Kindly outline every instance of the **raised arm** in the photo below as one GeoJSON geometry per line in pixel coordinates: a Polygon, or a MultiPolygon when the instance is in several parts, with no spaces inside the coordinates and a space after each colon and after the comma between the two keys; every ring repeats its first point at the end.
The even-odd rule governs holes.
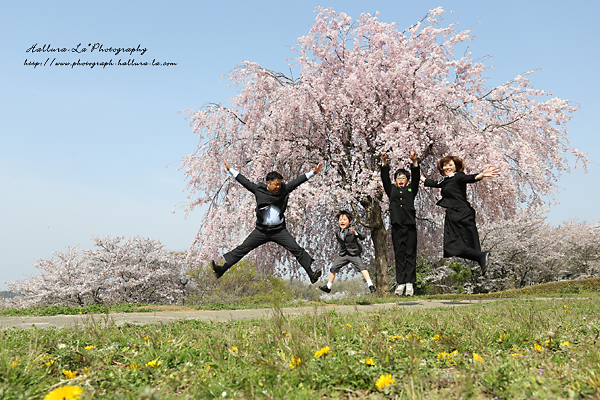
{"type": "Polygon", "coordinates": [[[294,179],[286,184],[286,187],[289,193],[295,189],[301,184],[305,182],[313,176],[317,174],[322,170],[323,164],[321,161],[320,163],[315,166],[313,170],[299,176],[294,179]]]}
{"type": "Polygon", "coordinates": [[[492,166],[488,166],[484,171],[478,174],[457,174],[459,181],[463,183],[474,183],[483,179],[487,177],[494,177],[499,176],[500,169],[492,166]]]}
{"type": "Polygon", "coordinates": [[[411,169],[411,189],[415,192],[415,196],[418,191],[419,187],[419,182],[421,177],[420,172],[420,168],[418,164],[416,152],[410,150],[409,154],[409,158],[410,158],[412,162],[411,169]]]}
{"type": "Polygon", "coordinates": [[[249,180],[244,176],[234,169],[228,164],[226,160],[223,160],[223,161],[228,172],[243,186],[248,190],[253,193],[255,193],[257,186],[257,185],[249,180]]]}
{"type": "Polygon", "coordinates": [[[483,172],[476,175],[475,178],[477,180],[481,180],[484,178],[491,177],[495,177],[500,175],[500,169],[496,167],[489,165],[483,172]]]}
{"type": "Polygon", "coordinates": [[[388,155],[386,152],[382,152],[381,155],[382,165],[381,163],[380,170],[381,178],[384,189],[389,199],[391,195],[392,184],[389,176],[388,155]]]}

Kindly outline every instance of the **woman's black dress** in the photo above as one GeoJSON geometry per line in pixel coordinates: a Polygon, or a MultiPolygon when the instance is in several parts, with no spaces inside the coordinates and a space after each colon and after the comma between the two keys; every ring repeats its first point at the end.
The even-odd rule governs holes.
{"type": "Polygon", "coordinates": [[[476,174],[472,175],[467,175],[463,172],[458,172],[450,177],[446,176],[438,182],[431,179],[426,179],[423,186],[430,187],[441,188],[441,192],[442,198],[436,204],[446,209],[446,214],[444,228],[444,257],[450,257],[457,256],[475,260],[479,260],[482,255],[480,245],[475,219],[476,213],[467,200],[466,189],[466,184],[478,182],[475,178],[476,174]]]}

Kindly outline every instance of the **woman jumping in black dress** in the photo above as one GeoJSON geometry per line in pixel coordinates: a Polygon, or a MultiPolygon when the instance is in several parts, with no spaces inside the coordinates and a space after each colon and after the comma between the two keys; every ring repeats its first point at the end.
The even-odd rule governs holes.
{"type": "Polygon", "coordinates": [[[487,177],[494,177],[499,175],[499,169],[491,166],[478,174],[468,175],[464,173],[464,163],[460,158],[453,156],[446,156],[439,160],[437,167],[443,177],[437,182],[431,179],[420,178],[424,181],[424,186],[429,187],[440,188],[442,198],[436,204],[446,209],[444,228],[444,257],[460,257],[478,262],[481,268],[482,275],[485,275],[489,262],[489,251],[481,252],[479,237],[475,221],[475,211],[467,200],[466,185],[470,183],[474,183],[487,177]]]}

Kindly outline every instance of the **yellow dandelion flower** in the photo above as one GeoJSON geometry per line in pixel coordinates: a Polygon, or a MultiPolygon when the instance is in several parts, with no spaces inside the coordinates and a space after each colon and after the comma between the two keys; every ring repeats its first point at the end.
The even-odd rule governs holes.
{"type": "Polygon", "coordinates": [[[287,337],[290,337],[289,333],[285,333],[286,338],[287,337]]]}
{"type": "Polygon", "coordinates": [[[395,382],[395,378],[392,378],[391,374],[384,374],[380,376],[375,385],[379,388],[382,389],[387,387],[395,382]]]}
{"type": "Polygon", "coordinates": [[[67,379],[73,379],[77,377],[78,373],[70,370],[62,370],[63,373],[67,379]]]}
{"type": "Polygon", "coordinates": [[[21,365],[20,361],[19,363],[18,360],[13,360],[11,363],[11,368],[15,368],[20,365],[21,365]]]}
{"type": "Polygon", "coordinates": [[[352,328],[352,325],[347,323],[346,322],[346,326],[349,328],[352,328]]]}
{"type": "Polygon", "coordinates": [[[388,338],[391,340],[397,340],[402,338],[401,336],[393,335],[388,338]]]}
{"type": "Polygon", "coordinates": [[[520,353],[513,353],[511,354],[513,358],[516,358],[522,356],[522,354],[520,353]]]}
{"type": "Polygon", "coordinates": [[[536,350],[537,352],[541,352],[543,351],[543,347],[541,345],[537,344],[536,343],[533,347],[535,351],[536,350]]]}
{"type": "Polygon", "coordinates": [[[230,350],[235,353],[236,352],[238,351],[238,347],[236,346],[232,346],[230,350]]]}
{"type": "Polygon", "coordinates": [[[423,342],[421,338],[418,335],[414,334],[410,333],[412,334],[408,334],[405,338],[411,340],[413,340],[419,343],[421,343],[423,342]]]}
{"type": "Polygon", "coordinates": [[[374,360],[373,359],[369,357],[370,358],[365,359],[365,364],[372,366],[376,365],[375,364],[374,360]]]}
{"type": "Polygon", "coordinates": [[[135,370],[139,369],[140,365],[135,363],[130,364],[127,368],[129,370],[135,370]]]}
{"type": "Polygon", "coordinates": [[[453,362],[455,361],[453,357],[459,356],[458,355],[458,350],[454,350],[454,351],[450,353],[442,352],[438,353],[437,360],[440,361],[444,361],[453,362]]]}
{"type": "Polygon", "coordinates": [[[569,347],[571,346],[570,342],[566,341],[562,341],[564,342],[560,342],[560,346],[563,347],[569,347]]]}
{"type": "Polygon", "coordinates": [[[143,339],[146,341],[149,341],[149,336],[145,336],[143,339]]]}
{"type": "Polygon", "coordinates": [[[544,344],[549,345],[550,344],[550,340],[545,340],[544,344]]]}
{"type": "Polygon", "coordinates": [[[290,369],[294,369],[301,364],[301,358],[292,357],[292,359],[290,363],[289,362],[289,367],[290,369]]]}
{"type": "Polygon", "coordinates": [[[568,309],[567,305],[564,305],[564,309],[565,311],[569,311],[569,307],[568,309]]]}
{"type": "Polygon", "coordinates": [[[154,359],[156,360],[149,361],[149,362],[145,364],[145,366],[155,368],[157,368],[163,364],[163,362],[162,361],[158,361],[158,359],[154,359]]]}
{"type": "Polygon", "coordinates": [[[480,363],[481,363],[485,360],[483,358],[476,353],[473,352],[472,355],[474,360],[480,363]]]}
{"type": "Polygon", "coordinates": [[[433,338],[434,341],[439,342],[442,338],[442,336],[436,333],[433,338]]]}
{"type": "Polygon", "coordinates": [[[42,400],[74,400],[79,399],[84,392],[79,386],[73,386],[67,385],[55,389],[49,392],[42,400]]]}
{"type": "Polygon", "coordinates": [[[315,351],[314,358],[317,359],[326,354],[330,353],[331,350],[329,346],[325,346],[327,347],[322,348],[316,352],[315,351]]]}
{"type": "Polygon", "coordinates": [[[91,345],[89,346],[84,347],[85,350],[91,350],[97,347],[93,345],[91,345]]]}
{"type": "Polygon", "coordinates": [[[47,362],[44,365],[48,367],[51,366],[55,363],[55,360],[51,360],[47,362]]]}
{"type": "Polygon", "coordinates": [[[498,339],[498,342],[504,342],[508,337],[509,336],[505,333],[503,334],[501,334],[498,339]]]}

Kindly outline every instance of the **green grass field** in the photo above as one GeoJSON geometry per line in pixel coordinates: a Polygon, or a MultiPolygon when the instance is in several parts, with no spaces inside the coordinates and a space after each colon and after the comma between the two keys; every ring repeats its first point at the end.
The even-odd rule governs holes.
{"type": "Polygon", "coordinates": [[[114,326],[107,316],[74,328],[10,329],[0,331],[0,399],[80,398],[129,399],[255,399],[385,399],[509,399],[600,398],[600,310],[597,279],[553,284],[514,292],[495,302],[470,306],[433,309],[402,308],[374,313],[338,314],[313,305],[314,312],[303,316],[285,316],[276,312],[273,318],[222,323],[216,322],[183,321],[162,325],[114,326]]]}

